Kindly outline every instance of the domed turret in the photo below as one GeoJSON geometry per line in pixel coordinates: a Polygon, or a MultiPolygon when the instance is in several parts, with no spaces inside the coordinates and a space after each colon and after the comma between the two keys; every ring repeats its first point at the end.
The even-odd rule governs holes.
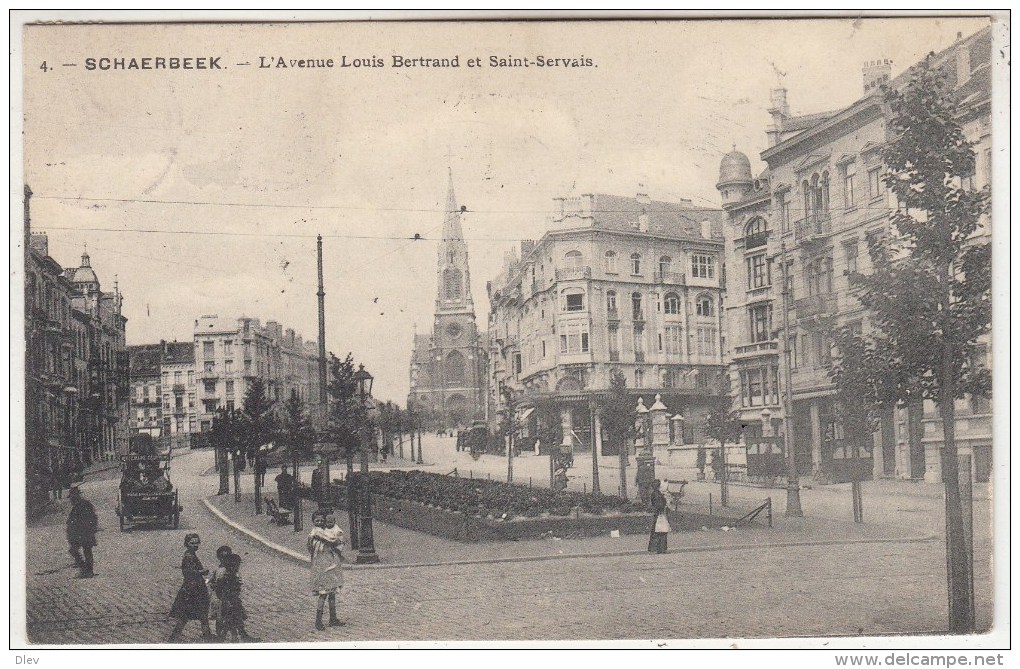
{"type": "Polygon", "coordinates": [[[722,193],[722,201],[724,205],[740,201],[751,189],[753,185],[753,178],[750,161],[746,155],[738,151],[734,150],[724,156],[721,161],[719,179],[717,183],[717,189],[722,193]]]}

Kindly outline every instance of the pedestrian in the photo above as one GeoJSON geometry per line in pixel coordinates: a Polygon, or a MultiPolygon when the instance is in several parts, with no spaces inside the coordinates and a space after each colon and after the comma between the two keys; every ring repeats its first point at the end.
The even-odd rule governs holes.
{"type": "Polygon", "coordinates": [[[205,578],[210,570],[204,569],[196,553],[200,545],[199,534],[188,533],[184,540],[186,550],[181,563],[183,582],[171,607],[170,616],[176,619],[176,624],[167,642],[175,642],[189,620],[198,620],[202,628],[202,639],[213,640],[208,620],[210,600],[205,578]]]}
{"type": "Polygon", "coordinates": [[[296,507],[294,495],[294,477],[288,473],[288,469],[286,464],[281,466],[281,473],[275,477],[278,493],[278,503],[281,508],[293,509],[296,507]]]}
{"type": "Polygon", "coordinates": [[[667,546],[668,534],[671,530],[666,513],[667,501],[660,489],[662,482],[658,479],[654,479],[651,484],[650,503],[653,509],[654,517],[654,523],[648,545],[648,552],[663,554],[667,552],[667,546]]]}
{"type": "Polygon", "coordinates": [[[224,545],[216,549],[216,556],[218,561],[218,565],[209,578],[208,583],[210,591],[210,599],[209,616],[210,620],[214,621],[214,631],[217,637],[222,637],[221,631],[222,627],[220,614],[221,610],[221,602],[217,592],[217,585],[219,581],[226,573],[225,561],[227,556],[233,553],[230,546],[224,545]]]}
{"type": "Polygon", "coordinates": [[[316,459],[316,467],[311,474],[311,485],[313,498],[321,507],[324,503],[326,498],[325,489],[325,474],[323,462],[321,457],[316,459]]]}
{"type": "Polygon", "coordinates": [[[95,536],[98,529],[98,520],[93,505],[87,500],[83,498],[79,487],[73,485],[69,491],[71,509],[66,522],[66,534],[69,545],[69,552],[79,570],[79,578],[90,578],[94,576],[94,562],[93,547],[97,545],[95,536]]]}
{"type": "Polygon", "coordinates": [[[343,584],[343,576],[341,564],[344,541],[343,531],[336,524],[333,512],[318,510],[312,513],[313,528],[308,536],[307,545],[311,558],[311,592],[318,597],[315,624],[316,629],[321,631],[325,629],[322,621],[324,606],[328,600],[329,610],[329,627],[344,625],[338,618],[336,612],[336,596],[343,584]]]}
{"type": "Polygon", "coordinates": [[[265,477],[267,470],[267,464],[265,456],[260,452],[255,455],[254,471],[257,482],[260,487],[265,487],[265,477]]]}
{"type": "Polygon", "coordinates": [[[241,599],[242,580],[239,575],[239,569],[242,561],[240,556],[231,552],[224,557],[225,574],[217,580],[215,588],[221,603],[220,618],[221,623],[217,636],[224,641],[229,633],[233,642],[239,641],[251,643],[261,640],[248,635],[245,629],[244,621],[247,617],[241,599]]]}

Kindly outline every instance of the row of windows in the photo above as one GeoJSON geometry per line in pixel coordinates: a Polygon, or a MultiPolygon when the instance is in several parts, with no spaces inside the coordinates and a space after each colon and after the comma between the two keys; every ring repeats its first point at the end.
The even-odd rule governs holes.
{"type": "MultiPolygon", "coordinates": [[[[574,312],[584,311],[584,290],[579,288],[573,288],[562,291],[561,311],[574,312]]],[[[661,302],[656,301],[656,310],[669,315],[680,315],[681,299],[677,293],[671,292],[666,294],[661,302]]],[[[695,311],[698,316],[715,316],[714,300],[709,296],[701,295],[695,299],[695,311]]],[[[644,320],[644,313],[642,309],[643,297],[641,293],[636,292],[631,294],[631,303],[633,320],[644,320]]],[[[612,315],[618,311],[618,301],[616,291],[610,290],[606,294],[606,308],[612,315]]]]}
{"type": "MultiPolygon", "coordinates": [[[[693,277],[715,279],[715,256],[703,254],[691,254],[691,271],[693,277]]],[[[580,251],[573,250],[566,253],[564,257],[565,268],[576,269],[584,266],[584,257],[580,251]]],[[[618,256],[616,252],[609,250],[604,255],[604,266],[605,272],[613,274],[618,273],[618,256]]],[[[631,275],[641,275],[643,268],[642,254],[634,252],[629,258],[631,275]]],[[[663,275],[670,273],[673,269],[673,259],[665,254],[658,259],[658,272],[663,275]]]]}
{"type": "MultiPolygon", "coordinates": [[[[848,208],[856,206],[860,194],[857,182],[858,178],[856,162],[851,162],[841,167],[843,178],[844,205],[848,208]]],[[[880,166],[867,170],[867,195],[870,200],[881,198],[885,193],[885,185],[883,181],[883,170],[880,166]]]]}

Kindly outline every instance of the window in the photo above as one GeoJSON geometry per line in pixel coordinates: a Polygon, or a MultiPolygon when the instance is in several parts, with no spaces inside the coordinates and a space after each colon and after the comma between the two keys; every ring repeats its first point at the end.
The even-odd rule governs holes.
{"type": "Polygon", "coordinates": [[[748,282],[748,289],[751,290],[766,287],[771,285],[771,262],[766,258],[766,254],[762,253],[751,256],[746,259],[748,282]]]}
{"type": "Polygon", "coordinates": [[[680,326],[665,326],[664,349],[665,353],[670,354],[682,354],[682,332],[680,326]]]}
{"type": "Polygon", "coordinates": [[[463,279],[462,271],[451,268],[443,271],[444,298],[448,301],[456,301],[461,299],[463,279]]]}
{"type": "Polygon", "coordinates": [[[609,314],[614,314],[617,310],[617,297],[615,291],[609,290],[611,291],[607,291],[606,297],[607,301],[607,310],[611,313],[609,314]]]}
{"type": "Polygon", "coordinates": [[[227,395],[232,395],[234,392],[234,381],[225,381],[225,391],[227,395]]]}
{"type": "Polygon", "coordinates": [[[565,254],[565,268],[580,268],[583,264],[583,256],[580,251],[573,250],[565,254]]]}
{"type": "Polygon", "coordinates": [[[696,301],[696,316],[709,317],[714,315],[714,307],[712,299],[708,296],[704,295],[698,297],[696,301]]]}
{"type": "MultiPolygon", "coordinates": [[[[206,361],[204,364],[204,371],[209,374],[215,373],[215,362],[211,361],[206,361]]],[[[163,382],[166,383],[166,380],[163,382]]]]}
{"type": "Polygon", "coordinates": [[[587,322],[572,322],[561,325],[560,330],[560,352],[564,354],[569,354],[584,353],[589,351],[589,334],[587,322]]]}
{"type": "Polygon", "coordinates": [[[619,361],[620,348],[619,329],[617,325],[613,325],[608,328],[608,342],[610,361],[619,361]]]}
{"type": "Polygon", "coordinates": [[[520,375],[522,371],[522,358],[521,353],[515,352],[513,356],[513,363],[514,371],[515,375],[520,375]]]}
{"type": "Polygon", "coordinates": [[[227,355],[231,355],[233,351],[233,340],[226,340],[223,342],[224,354],[227,355]]]}
{"type": "Polygon", "coordinates": [[[797,368],[799,364],[797,337],[796,335],[791,335],[788,340],[788,344],[790,353],[791,368],[797,368]]]}
{"type": "Polygon", "coordinates": [[[692,256],[692,276],[698,278],[704,278],[711,279],[715,278],[715,256],[696,254],[692,256]]]}
{"type": "Polygon", "coordinates": [[[174,383],[179,385],[182,381],[182,372],[180,371],[175,371],[174,374],[174,383]]]}
{"type": "Polygon", "coordinates": [[[169,372],[163,372],[162,375],[162,381],[163,385],[168,385],[169,383],[169,372]]]}
{"type": "Polygon", "coordinates": [[[644,320],[642,308],[642,297],[640,293],[632,293],[632,319],[636,321],[642,321],[644,320]]]}
{"type": "Polygon", "coordinates": [[[778,404],[778,368],[774,366],[763,367],[741,370],[739,374],[740,380],[741,404],[746,407],[773,405],[778,404]]]}
{"type": "Polygon", "coordinates": [[[634,275],[641,275],[641,255],[637,253],[631,254],[631,273],[634,275]]]}
{"type": "Polygon", "coordinates": [[[788,297],[791,301],[795,299],[794,290],[794,284],[793,261],[788,261],[786,267],[784,278],[784,287],[788,297]]]}
{"type": "Polygon", "coordinates": [[[644,371],[639,369],[640,370],[635,370],[634,374],[635,384],[635,388],[640,388],[644,387],[644,371]]]}
{"type": "Polygon", "coordinates": [[[226,360],[224,365],[225,373],[232,373],[233,371],[233,361],[231,360],[226,360]]]}
{"type": "Polygon", "coordinates": [[[234,401],[232,400],[227,400],[226,403],[226,407],[227,411],[233,411],[235,407],[234,401]]]}
{"type": "Polygon", "coordinates": [[[751,249],[767,245],[768,227],[766,220],[760,217],[756,217],[745,226],[744,249],[751,249]]]}
{"type": "Polygon", "coordinates": [[[175,397],[175,409],[178,410],[182,410],[183,408],[183,399],[185,399],[181,396],[179,395],[175,397]]]}
{"type": "Polygon", "coordinates": [[[760,304],[748,308],[751,343],[755,343],[769,341],[772,339],[771,333],[772,329],[772,308],[771,304],[760,304]]]}
{"type": "Polygon", "coordinates": [[[187,382],[190,386],[194,384],[194,371],[190,370],[187,373],[187,382]]]}
{"type": "Polygon", "coordinates": [[[633,348],[635,353],[635,360],[639,362],[643,362],[645,358],[644,328],[642,325],[634,324],[632,335],[633,348]]]}
{"type": "Polygon", "coordinates": [[[563,310],[569,312],[584,311],[584,293],[579,290],[575,289],[563,293],[564,298],[563,303],[563,310]]]}
{"type": "Polygon", "coordinates": [[[696,328],[696,346],[698,355],[703,356],[715,356],[717,353],[716,341],[717,337],[717,328],[710,326],[700,326],[696,328]]]}
{"type": "Polygon", "coordinates": [[[604,256],[605,266],[605,272],[614,274],[618,272],[617,261],[617,254],[613,251],[607,251],[604,256]]]}
{"type": "Polygon", "coordinates": [[[216,385],[215,381],[206,381],[204,384],[204,390],[206,394],[214,394],[216,391],[216,385]]]}
{"type": "Polygon", "coordinates": [[[815,295],[826,295],[832,293],[832,283],[833,261],[832,257],[822,257],[809,262],[807,268],[808,294],[812,296],[815,295]]]}
{"type": "Polygon", "coordinates": [[[251,365],[252,361],[250,359],[246,359],[244,362],[244,371],[247,373],[251,371],[251,365]]]}
{"type": "Polygon", "coordinates": [[[667,315],[678,315],[680,312],[680,301],[679,296],[675,293],[666,293],[664,300],[664,310],[667,315]]]}
{"type": "Polygon", "coordinates": [[[144,419],[146,410],[142,409],[137,409],[136,413],[137,417],[138,420],[142,420],[144,419]]]}
{"type": "Polygon", "coordinates": [[[868,171],[869,195],[870,199],[875,199],[881,196],[885,191],[885,187],[881,177],[882,168],[875,168],[868,171]]]}
{"type": "Polygon", "coordinates": [[[204,358],[208,359],[214,357],[214,342],[210,341],[205,341],[207,342],[203,342],[203,350],[204,358]]]}
{"type": "Polygon", "coordinates": [[[856,165],[853,161],[843,167],[843,182],[844,202],[845,208],[851,208],[855,206],[855,191],[856,165]]]}
{"type": "Polygon", "coordinates": [[[541,354],[543,359],[547,356],[546,343],[547,342],[543,339],[541,342],[541,349],[542,353],[541,354]]]}
{"type": "Polygon", "coordinates": [[[446,385],[458,385],[463,383],[465,378],[465,360],[464,356],[460,351],[454,350],[447,355],[445,365],[446,385]]]}
{"type": "Polygon", "coordinates": [[[188,407],[193,409],[196,405],[195,404],[195,394],[193,393],[188,393],[188,407]]]}
{"type": "Polygon", "coordinates": [[[662,256],[659,260],[659,274],[663,277],[670,272],[672,259],[668,256],[662,256]]]}
{"type": "Polygon", "coordinates": [[[858,261],[858,244],[857,240],[853,240],[852,242],[845,245],[846,257],[846,271],[848,275],[856,274],[858,270],[857,259],[858,261]]]}
{"type": "Polygon", "coordinates": [[[778,193],[776,196],[776,206],[780,222],[782,232],[785,233],[790,231],[790,209],[789,204],[786,199],[786,193],[778,193]]]}

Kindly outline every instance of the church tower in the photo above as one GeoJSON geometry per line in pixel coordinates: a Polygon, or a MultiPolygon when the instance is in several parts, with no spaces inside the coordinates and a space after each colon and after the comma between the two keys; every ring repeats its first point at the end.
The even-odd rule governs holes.
{"type": "Polygon", "coordinates": [[[428,413],[442,428],[468,427],[472,421],[482,417],[485,398],[484,383],[484,348],[477,329],[471,290],[467,244],[464,239],[462,223],[463,209],[457,205],[451,170],[449,177],[444,216],[443,235],[437,251],[437,283],[433,329],[430,337],[416,336],[411,371],[411,389],[407,404],[428,413]]]}

